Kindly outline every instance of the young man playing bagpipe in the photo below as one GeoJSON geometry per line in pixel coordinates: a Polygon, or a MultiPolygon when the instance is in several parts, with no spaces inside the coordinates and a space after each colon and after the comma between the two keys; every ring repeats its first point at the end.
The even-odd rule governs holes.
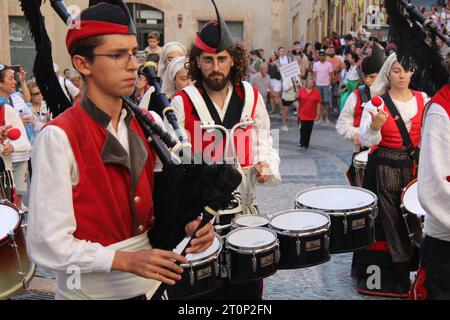
{"type": "MultiPolygon", "coordinates": [[[[135,114],[124,103],[121,97],[131,95],[136,82],[138,66],[136,58],[137,44],[135,29],[130,15],[122,1],[101,2],[82,11],[79,20],[68,30],[66,44],[74,67],[83,76],[86,89],[82,98],[45,127],[37,138],[33,152],[33,177],[31,189],[29,225],[27,235],[27,249],[34,263],[56,272],[56,299],[126,299],[150,297],[161,282],[170,285],[181,279],[182,268],[175,263],[187,263],[184,257],[169,251],[153,248],[146,234],[153,229],[154,205],[160,199],[153,199],[154,173],[160,165],[154,149],[150,147],[135,114]],[[79,273],[79,281],[70,282],[72,274],[68,270],[79,273]],[[52,197],[49,190],[55,190],[52,197]]],[[[196,233],[197,237],[187,249],[187,253],[201,252],[210,246],[214,237],[212,225],[208,223],[196,233]]],[[[198,228],[199,221],[195,220],[185,226],[186,233],[191,234],[198,228]]],[[[157,115],[152,114],[154,121],[163,123],[157,115]]]]}

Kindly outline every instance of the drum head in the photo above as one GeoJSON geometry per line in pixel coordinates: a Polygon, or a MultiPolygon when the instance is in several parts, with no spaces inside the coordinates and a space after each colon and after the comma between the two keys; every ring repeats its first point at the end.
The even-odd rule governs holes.
{"type": "Polygon", "coordinates": [[[227,243],[235,247],[244,248],[258,248],[265,247],[272,244],[276,241],[276,235],[268,229],[260,228],[244,228],[242,229],[237,229],[233,231],[228,235],[226,239],[227,243]]]}
{"type": "Polygon", "coordinates": [[[358,162],[361,163],[366,163],[368,162],[368,158],[370,150],[366,150],[356,155],[354,159],[358,162]]]}
{"type": "Polygon", "coordinates": [[[258,215],[241,215],[243,216],[239,216],[234,219],[235,224],[246,227],[261,227],[267,225],[269,221],[268,219],[262,216],[258,215]]]}
{"type": "Polygon", "coordinates": [[[1,204],[0,205],[0,239],[2,239],[7,236],[7,235],[10,231],[14,231],[15,228],[20,219],[18,212],[13,208],[7,205],[1,204]]]}
{"type": "Polygon", "coordinates": [[[219,251],[221,250],[221,248],[222,244],[220,239],[216,234],[212,244],[209,248],[202,252],[193,254],[188,254],[186,255],[186,259],[191,262],[204,260],[204,259],[214,255],[215,254],[219,251]]]}
{"type": "Polygon", "coordinates": [[[366,207],[376,203],[376,196],[369,191],[361,188],[341,186],[332,186],[328,187],[319,187],[310,189],[300,193],[297,197],[297,203],[310,208],[321,210],[335,211],[350,210],[366,207]]]}
{"type": "Polygon", "coordinates": [[[299,210],[297,211],[292,211],[281,213],[273,217],[270,222],[270,225],[279,230],[294,231],[303,232],[312,230],[320,228],[326,226],[330,222],[329,218],[325,215],[316,212],[299,210]]]}
{"type": "Polygon", "coordinates": [[[410,186],[405,192],[402,200],[405,207],[407,211],[417,215],[418,216],[426,216],[426,212],[421,205],[419,201],[418,194],[418,183],[416,182],[410,186]]]}

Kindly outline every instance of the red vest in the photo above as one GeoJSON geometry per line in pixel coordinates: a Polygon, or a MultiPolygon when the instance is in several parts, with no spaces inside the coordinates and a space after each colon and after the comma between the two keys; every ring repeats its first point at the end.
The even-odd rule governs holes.
{"type": "MultiPolygon", "coordinates": [[[[176,94],[181,96],[183,100],[185,119],[185,124],[184,126],[189,136],[190,141],[194,153],[202,153],[209,156],[214,149],[214,153],[213,157],[215,161],[222,162],[224,158],[223,156],[223,152],[225,145],[224,138],[219,143],[219,148],[215,143],[215,133],[210,133],[205,130],[201,129],[201,122],[199,117],[196,112],[192,102],[188,95],[184,90],[176,94]]],[[[239,162],[242,167],[248,167],[253,165],[252,138],[252,130],[253,126],[250,126],[245,129],[236,129],[234,137],[234,142],[239,162]]],[[[255,97],[251,117],[253,120],[258,100],[258,89],[253,87],[255,97]]],[[[241,99],[244,100],[245,96],[242,86],[235,86],[236,91],[241,99]]],[[[196,87],[199,91],[202,95],[202,91],[200,88],[196,87]]]]}
{"type": "Polygon", "coordinates": [[[154,156],[136,119],[132,119],[129,127],[143,140],[148,156],[147,160],[140,174],[135,190],[131,190],[131,177],[129,169],[123,165],[103,163],[101,155],[107,133],[106,129],[94,121],[78,103],[70,108],[49,124],[59,126],[67,134],[79,171],[79,180],[77,185],[72,189],[74,213],[77,227],[73,235],[78,239],[99,243],[106,246],[122,241],[150,230],[153,214],[153,201],[152,196],[154,180],[153,172],[154,164],[154,156]]]}
{"type": "Polygon", "coordinates": [[[361,94],[359,89],[358,89],[353,92],[356,94],[357,100],[354,113],[354,119],[353,126],[357,128],[361,126],[360,125],[362,118],[363,110],[362,105],[362,101],[361,94]]]}
{"type": "MultiPolygon", "coordinates": [[[[384,111],[389,114],[388,118],[386,122],[383,126],[381,130],[382,140],[379,145],[385,147],[399,150],[403,149],[403,141],[400,133],[393,117],[390,113],[388,109],[385,104],[384,111]]],[[[412,126],[409,132],[410,137],[413,144],[416,148],[419,145],[421,136],[422,124],[422,119],[424,111],[424,99],[422,93],[420,92],[413,91],[417,101],[417,113],[410,121],[412,122],[412,126]]]]}
{"type": "Polygon", "coordinates": [[[450,119],[450,84],[446,84],[430,101],[428,105],[430,106],[434,103],[439,104],[446,111],[450,119]]]}
{"type": "MultiPolygon", "coordinates": [[[[447,113],[450,120],[450,84],[446,84],[431,100],[428,105],[430,106],[434,103],[439,104],[447,113]]],[[[450,176],[447,176],[446,179],[449,183],[450,181],[450,176]]],[[[445,134],[450,134],[448,133],[442,133],[445,134]]]]}

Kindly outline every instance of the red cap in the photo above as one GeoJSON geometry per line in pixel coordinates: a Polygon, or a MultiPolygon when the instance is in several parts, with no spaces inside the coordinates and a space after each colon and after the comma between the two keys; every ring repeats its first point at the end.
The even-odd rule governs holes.
{"type": "Polygon", "coordinates": [[[7,131],[7,135],[8,139],[12,140],[16,140],[20,138],[21,134],[21,131],[17,128],[12,128],[8,130],[7,131]]]}

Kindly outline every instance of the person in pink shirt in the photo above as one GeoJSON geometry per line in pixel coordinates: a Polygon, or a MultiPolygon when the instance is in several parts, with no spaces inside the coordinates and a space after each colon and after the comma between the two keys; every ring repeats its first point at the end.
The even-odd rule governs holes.
{"type": "Polygon", "coordinates": [[[329,123],[328,115],[329,111],[329,107],[331,104],[331,98],[332,80],[334,72],[333,66],[330,62],[326,61],[326,52],[322,49],[319,53],[319,61],[315,62],[313,68],[313,78],[316,84],[317,89],[320,93],[322,100],[323,107],[320,116],[323,122],[329,123]]]}

